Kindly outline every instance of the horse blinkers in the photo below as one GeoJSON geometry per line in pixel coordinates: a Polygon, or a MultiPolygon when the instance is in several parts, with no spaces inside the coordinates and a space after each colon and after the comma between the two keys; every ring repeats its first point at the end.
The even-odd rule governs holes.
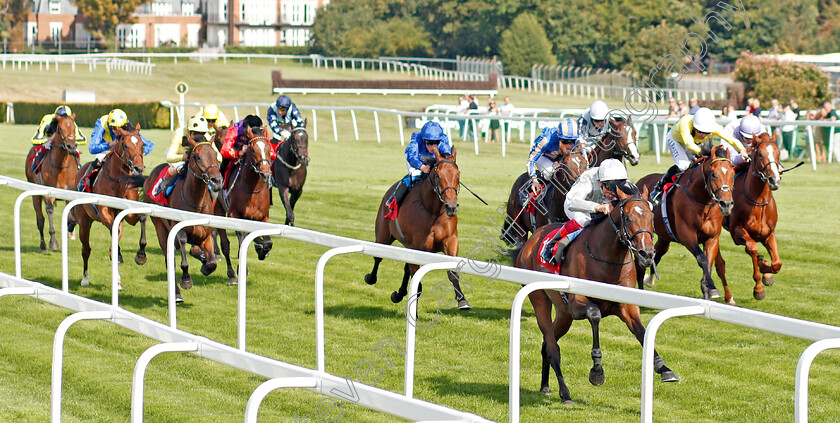
{"type": "MultiPolygon", "coordinates": [[[[734,204],[734,200],[732,196],[732,189],[731,185],[724,182],[718,187],[714,187],[713,182],[720,178],[713,168],[716,162],[729,162],[729,168],[724,170],[723,176],[734,183],[734,170],[728,157],[722,157],[712,158],[715,150],[712,150],[712,154],[709,161],[708,169],[703,171],[703,176],[707,191],[714,202],[718,203],[721,211],[724,216],[728,216],[732,211],[734,204]]],[[[721,145],[714,148],[724,148],[721,145]]]]}
{"type": "MultiPolygon", "coordinates": [[[[629,248],[631,252],[635,254],[638,264],[644,267],[649,267],[653,264],[655,256],[655,251],[653,247],[653,212],[650,202],[639,196],[636,196],[627,198],[619,203],[619,221],[617,225],[609,216],[611,222],[620,242],[629,248]],[[634,202],[642,202],[649,212],[650,229],[643,227],[636,230],[631,234],[628,229],[629,225],[632,221],[629,214],[624,208],[634,202]],[[637,236],[646,233],[650,236],[650,241],[646,243],[640,236],[639,247],[634,246],[633,243],[637,236]]],[[[641,210],[637,211],[643,220],[646,214],[641,210]]],[[[640,206],[633,206],[634,209],[640,206]]]]}

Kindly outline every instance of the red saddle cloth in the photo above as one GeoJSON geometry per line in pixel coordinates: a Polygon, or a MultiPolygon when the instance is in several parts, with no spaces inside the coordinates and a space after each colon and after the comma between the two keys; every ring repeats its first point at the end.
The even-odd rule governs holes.
{"type": "Polygon", "coordinates": [[[160,172],[152,187],[151,193],[149,193],[149,197],[156,203],[163,206],[168,206],[168,200],[166,196],[165,190],[160,189],[160,186],[163,181],[168,175],[167,169],[160,172]]]}
{"type": "Polygon", "coordinates": [[[83,180],[81,182],[81,191],[91,193],[92,191],[92,181],[95,181],[96,176],[97,176],[101,169],[95,169],[83,180]]]}
{"type": "Polygon", "coordinates": [[[394,220],[396,220],[398,216],[398,211],[399,207],[397,203],[396,198],[392,198],[390,202],[385,205],[390,208],[389,210],[384,216],[385,219],[394,220]]]}
{"type": "MultiPolygon", "coordinates": [[[[560,265],[556,265],[552,263],[545,262],[542,257],[542,254],[538,254],[538,258],[539,264],[545,268],[553,273],[558,274],[560,273],[561,269],[560,265]]],[[[548,233],[543,239],[540,244],[540,253],[545,247],[546,243],[550,241],[557,233],[563,229],[563,226],[548,233]]],[[[559,245],[555,244],[552,249],[551,256],[554,256],[559,245]]]]}
{"type": "Polygon", "coordinates": [[[43,158],[35,164],[36,159],[40,153],[44,153],[48,151],[43,145],[35,145],[33,149],[35,154],[29,159],[29,165],[31,166],[35,163],[34,169],[34,173],[39,173],[41,169],[43,162],[43,158]]]}

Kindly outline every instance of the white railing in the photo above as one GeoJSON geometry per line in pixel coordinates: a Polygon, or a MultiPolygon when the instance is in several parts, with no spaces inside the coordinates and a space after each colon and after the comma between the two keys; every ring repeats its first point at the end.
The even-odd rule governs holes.
{"type": "Polygon", "coordinates": [[[669,98],[673,98],[687,100],[691,98],[696,98],[702,101],[709,100],[726,99],[726,90],[699,90],[668,88],[652,88],[595,84],[581,82],[546,80],[517,76],[505,75],[500,77],[498,89],[514,89],[561,96],[580,96],[589,98],[610,99],[627,99],[631,92],[639,92],[652,101],[665,102],[669,98]]]}
{"type": "MultiPolygon", "coordinates": [[[[316,329],[317,369],[311,370],[248,353],[245,349],[245,289],[239,289],[239,349],[178,330],[174,318],[174,277],[169,277],[170,327],[119,308],[116,302],[109,305],[70,294],[67,286],[60,290],[0,273],[0,295],[28,295],[84,314],[70,315],[57,333],[54,352],[60,350],[66,330],[73,322],[85,319],[106,319],[141,334],[169,344],[150,348],[141,358],[135,371],[133,392],[142,391],[142,376],[147,362],[156,354],[168,351],[187,351],[227,365],[271,378],[269,386],[261,386],[252,397],[257,404],[270,387],[300,387],[401,417],[417,420],[486,421],[480,417],[413,399],[414,358],[417,317],[417,290],[423,276],[432,270],[455,269],[465,274],[524,285],[512,303],[510,337],[510,422],[519,422],[519,373],[521,309],[528,294],[536,289],[556,289],[575,294],[664,310],[653,319],[643,347],[641,422],[652,422],[652,361],[656,330],[667,318],[691,315],[817,342],[801,354],[795,384],[796,422],[807,422],[807,375],[814,356],[825,349],[838,347],[840,328],[731,306],[709,301],[612,285],[514,268],[486,262],[423,252],[358,240],[287,226],[204,215],[111,197],[49,188],[0,175],[0,184],[23,191],[15,205],[15,253],[16,269],[20,270],[20,200],[34,192],[65,200],[88,200],[100,205],[125,209],[148,208],[149,215],[179,221],[183,224],[204,224],[213,227],[251,232],[251,240],[259,235],[272,235],[333,248],[320,257],[316,271],[316,329]],[[323,313],[324,268],[331,257],[352,252],[422,265],[411,281],[406,327],[405,396],[357,383],[352,398],[338,389],[326,390],[330,386],[346,388],[351,381],[324,372],[325,367],[323,313]]],[[[56,352],[53,359],[53,416],[60,419],[60,403],[62,358],[56,352]]],[[[134,408],[143,402],[132,394],[132,421],[142,421],[142,409],[134,408]]],[[[240,269],[240,285],[247,285],[246,269],[240,269]]],[[[67,237],[66,219],[62,218],[62,239],[67,237]]],[[[249,401],[248,414],[256,416],[253,403],[249,401]]],[[[174,261],[167,262],[167,272],[174,272],[174,261]]],[[[175,239],[170,235],[168,249],[172,251],[175,239]]],[[[247,242],[239,248],[248,249],[247,242]]]]}
{"type": "Polygon", "coordinates": [[[89,54],[79,55],[55,55],[33,54],[0,54],[0,62],[4,71],[9,64],[12,70],[27,70],[37,64],[41,71],[48,71],[52,69],[58,73],[60,66],[69,66],[71,71],[75,72],[77,66],[87,66],[91,73],[99,67],[104,67],[108,73],[112,71],[121,71],[151,75],[154,64],[150,62],[143,62],[104,54],[100,55],[89,54]]]}

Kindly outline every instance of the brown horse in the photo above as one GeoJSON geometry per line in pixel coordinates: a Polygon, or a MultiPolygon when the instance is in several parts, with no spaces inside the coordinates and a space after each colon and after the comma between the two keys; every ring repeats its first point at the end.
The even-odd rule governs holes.
{"type": "MultiPolygon", "coordinates": [[[[629,183],[616,189],[618,200],[609,215],[594,221],[567,248],[560,274],[627,287],[634,287],[636,283],[636,269],[633,258],[635,252],[635,263],[642,267],[649,267],[653,262],[653,212],[647,198],[647,189],[640,193],[636,187],[629,183]]],[[[625,304],[551,290],[537,290],[528,295],[534,308],[539,328],[543,335],[541,392],[549,393],[549,366],[554,369],[559,385],[559,395],[566,404],[573,403],[560,368],[560,352],[558,340],[568,332],[574,320],[587,319],[592,327],[593,343],[591,354],[593,363],[588,380],[597,387],[605,382],[599,336],[599,323],[602,318],[611,315],[616,315],[624,322],[640,343],[644,341],[645,328],[640,319],[640,308],[635,305],[625,304]],[[556,312],[556,318],[552,321],[552,304],[556,312]]],[[[556,229],[561,228],[562,224],[552,224],[539,228],[528,240],[522,248],[509,251],[516,267],[546,272],[539,263],[539,253],[543,239],[556,229]]],[[[663,359],[654,351],[654,368],[664,382],[677,381],[677,376],[665,364],[663,359]]]]}
{"type": "Polygon", "coordinates": [[[310,160],[308,153],[308,135],[306,131],[307,120],[304,120],[303,124],[291,129],[291,137],[277,147],[277,157],[273,166],[273,176],[286,212],[285,225],[294,226],[294,207],[301,195],[307,174],[307,170],[310,160]]]}
{"type": "MultiPolygon", "coordinates": [[[[144,179],[142,175],[144,170],[143,151],[144,142],[139,134],[140,125],[138,124],[133,128],[128,125],[114,129],[116,133],[116,143],[113,149],[106,157],[92,184],[91,193],[108,195],[135,201],[139,200],[138,187],[142,185],[144,179]]],[[[111,231],[114,219],[120,210],[86,204],[75,207],[72,212],[79,227],[79,238],[82,243],[82,253],[84,268],[82,286],[88,286],[88,262],[91,250],[90,243],[90,230],[93,221],[99,221],[111,231]]],[[[146,263],[146,216],[130,214],[123,221],[135,226],[139,220],[141,228],[140,247],[135,257],[135,262],[141,265],[146,263]]],[[[82,166],[76,174],[75,182],[77,186],[93,162],[88,162],[82,166]]],[[[120,238],[122,234],[122,221],[118,229],[120,238]]],[[[122,254],[118,251],[119,262],[122,263],[122,254]]]]}
{"type": "Polygon", "coordinates": [[[547,224],[565,220],[564,203],[566,194],[576,180],[588,167],[588,161],[580,150],[574,149],[560,158],[556,163],[552,177],[540,194],[545,197],[535,199],[531,196],[531,183],[528,173],[521,174],[513,184],[507,205],[507,216],[503,225],[501,239],[512,245],[521,246],[527,239],[529,233],[533,233],[535,229],[547,224]],[[533,205],[534,213],[523,211],[523,197],[533,205]]]}
{"type": "Polygon", "coordinates": [[[597,167],[606,159],[613,158],[621,161],[625,158],[633,167],[639,163],[640,155],[638,149],[637,137],[636,131],[632,124],[632,117],[625,118],[621,117],[613,118],[611,117],[608,122],[609,126],[606,134],[603,139],[597,142],[596,148],[591,151],[588,157],[590,161],[590,167],[597,167]]]}
{"type": "MultiPolygon", "coordinates": [[[[74,180],[79,166],[79,159],[75,137],[76,133],[75,114],[71,116],[57,116],[56,130],[49,140],[53,146],[42,159],[39,173],[35,173],[30,164],[36,154],[34,145],[30,150],[26,158],[25,172],[27,181],[61,189],[75,190],[74,180]]],[[[42,202],[45,203],[46,212],[49,219],[50,249],[56,251],[59,247],[56,238],[53,218],[55,199],[50,197],[34,196],[32,198],[36,214],[36,220],[41,239],[40,245],[41,253],[47,252],[44,236],[44,225],[45,221],[42,208],[42,202]]]]}
{"type": "MultiPolygon", "coordinates": [[[[724,225],[730,233],[736,245],[745,245],[746,252],[750,255],[753,264],[754,298],[760,300],[766,298],[763,285],[770,286],[774,281],[772,275],[778,273],[782,265],[779,255],[776,237],[774,232],[777,221],[777,208],[772,192],[779,188],[784,170],[779,161],[780,151],[776,143],[776,136],[771,137],[765,133],[761,133],[751,148],[751,162],[747,171],[737,174],[733,188],[734,205],[731,214],[724,221],[724,225]],[[768,263],[758,252],[758,241],[770,252],[772,263],[768,263]]],[[[718,249],[714,267],[723,284],[727,303],[734,305],[735,303],[725,277],[725,262],[718,249]]]]}
{"type": "MultiPolygon", "coordinates": [[[[227,193],[229,206],[226,211],[224,201],[216,201],[215,214],[236,218],[267,222],[269,217],[270,201],[270,191],[272,171],[271,145],[263,134],[254,134],[249,131],[251,137],[248,146],[241,159],[231,166],[227,193]]],[[[236,273],[233,269],[230,257],[230,246],[226,231],[222,229],[217,229],[220,236],[221,249],[226,259],[229,284],[234,284],[238,283],[236,273]]],[[[264,261],[272,247],[271,236],[257,238],[254,244],[259,259],[264,261]]],[[[237,231],[237,237],[241,243],[244,234],[237,231]]]]}
{"type": "MultiPolygon", "coordinates": [[[[456,161],[456,152],[453,148],[451,156],[442,156],[435,151],[435,160],[428,174],[415,184],[405,197],[396,220],[384,219],[388,208],[385,204],[396,188],[397,182],[387,190],[379,207],[375,225],[376,242],[388,245],[397,239],[408,248],[435,253],[440,252],[452,256],[458,256],[457,220],[459,184],[460,173],[456,161]]],[[[391,300],[395,303],[400,302],[407,294],[407,286],[409,279],[419,269],[418,265],[405,263],[403,280],[399,290],[391,293],[391,300]]],[[[470,305],[462,293],[458,274],[448,270],[447,275],[454,287],[456,300],[460,309],[469,309],[470,305]]],[[[372,271],[364,277],[365,283],[376,284],[378,268],[383,258],[375,257],[372,271]]]]}
{"type": "MultiPolygon", "coordinates": [[[[216,198],[222,187],[222,179],[217,158],[217,152],[210,143],[200,142],[194,147],[185,166],[187,166],[186,176],[175,184],[169,197],[169,207],[200,213],[213,214],[216,198]]],[[[216,257],[213,250],[212,228],[201,226],[191,226],[180,231],[176,237],[176,247],[180,249],[182,258],[181,262],[182,276],[180,280],[180,286],[185,289],[190,289],[193,285],[187,260],[187,243],[200,248],[202,264],[201,273],[206,276],[212,273],[216,268],[216,257]]],[[[167,255],[167,241],[169,233],[175,222],[155,217],[152,217],[161,249],[167,255]]],[[[169,165],[165,163],[155,167],[147,179],[143,190],[148,193],[152,192],[152,188],[160,173],[169,165]]],[[[182,301],[180,290],[176,285],[176,299],[182,301]]],[[[147,194],[145,201],[154,202],[147,194]]]]}
{"type": "MultiPolygon", "coordinates": [[[[671,242],[678,242],[684,245],[695,257],[703,272],[701,283],[701,290],[706,300],[720,297],[712,279],[710,267],[717,255],[720,234],[724,216],[729,215],[733,207],[732,187],[734,182],[734,172],[726,147],[706,144],[701,155],[696,164],[677,176],[673,187],[668,191],[667,198],[663,195],[662,204],[667,208],[667,223],[661,214],[662,207],[656,207],[654,222],[657,236],[656,247],[656,265],[668,250],[671,242]]],[[[651,174],[642,178],[637,184],[651,189],[660,178],[661,174],[651,174]]],[[[643,287],[644,270],[638,268],[639,287],[643,287]]]]}

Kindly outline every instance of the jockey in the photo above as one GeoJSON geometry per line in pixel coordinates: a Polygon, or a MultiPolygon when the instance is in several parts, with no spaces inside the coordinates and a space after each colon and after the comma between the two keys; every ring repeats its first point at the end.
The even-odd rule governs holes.
{"type": "MultiPolygon", "coordinates": [[[[595,213],[609,214],[613,208],[611,202],[617,198],[616,187],[620,185],[624,187],[631,184],[628,180],[628,175],[624,166],[618,159],[605,159],[600,166],[589,169],[580,175],[579,179],[575,182],[566,195],[564,206],[565,213],[570,220],[549,240],[544,243],[540,254],[544,262],[560,266],[563,260],[565,248],[571,243],[584,227],[588,226],[595,213]],[[555,244],[557,245],[557,252],[552,257],[552,251],[555,244]]],[[[626,192],[632,189],[621,189],[626,192]]]]}
{"type": "Polygon", "coordinates": [[[208,141],[218,132],[223,132],[230,126],[230,122],[219,108],[214,104],[207,104],[201,112],[203,117],[207,122],[208,130],[205,135],[208,141]]]}
{"type": "MultiPolygon", "coordinates": [[[[89,152],[95,155],[94,160],[82,178],[80,184],[83,184],[87,177],[95,170],[100,168],[104,159],[110,151],[116,144],[116,134],[113,128],[119,128],[129,126],[130,122],[125,112],[120,109],[113,109],[109,114],[102,116],[96,122],[91,137],[91,142],[89,145],[89,152]]],[[[142,135],[139,135],[143,142],[143,154],[148,155],[154,148],[154,143],[142,135]]]]}
{"type": "MultiPolygon", "coordinates": [[[[258,116],[252,115],[248,115],[242,120],[231,126],[227,129],[225,139],[220,152],[223,159],[220,170],[224,173],[232,160],[236,160],[240,158],[249,142],[249,132],[258,135],[263,135],[263,122],[258,116]]],[[[272,161],[276,154],[273,148],[271,151],[272,161]]]]}
{"type": "MultiPolygon", "coordinates": [[[[165,159],[170,165],[167,169],[168,175],[160,184],[155,193],[166,190],[179,179],[174,177],[177,174],[183,174],[186,168],[184,165],[195,145],[202,142],[207,142],[206,136],[209,131],[208,122],[202,115],[193,115],[189,120],[186,128],[179,128],[174,132],[168,150],[167,148],[165,159]]],[[[217,159],[220,164],[223,158],[220,153],[217,153],[217,159]]]]}
{"type": "MultiPolygon", "coordinates": [[[[45,115],[41,120],[39,127],[31,140],[33,145],[41,145],[42,149],[36,148],[36,156],[32,163],[33,171],[51,148],[52,143],[50,139],[55,132],[59,117],[72,116],[72,112],[69,106],[65,105],[61,105],[56,108],[55,113],[45,115]]],[[[77,124],[75,136],[77,146],[86,144],[87,140],[82,133],[77,124]]]]}
{"type": "Polygon", "coordinates": [[[663,187],[675,175],[688,169],[701,151],[699,145],[709,140],[710,135],[716,135],[731,145],[737,150],[744,161],[748,161],[749,157],[743,144],[736,138],[732,136],[721,125],[716,122],[714,114],[710,109],[704,107],[697,110],[694,115],[684,115],[667,134],[667,145],[676,163],[658,180],[651,193],[651,201],[655,203],[659,201],[663,187]]]}
{"type": "MultiPolygon", "coordinates": [[[[725,129],[729,135],[742,142],[745,147],[749,147],[752,143],[755,136],[766,132],[758,117],[754,115],[749,114],[726,125],[725,129]]],[[[737,151],[735,147],[724,139],[721,144],[729,150],[733,167],[745,162],[740,155],[736,155],[737,151]]]]}
{"type": "Polygon", "coordinates": [[[559,123],[558,127],[549,128],[545,128],[540,136],[534,142],[526,165],[528,173],[531,178],[531,189],[534,193],[538,193],[542,187],[541,178],[546,181],[550,181],[554,170],[554,164],[556,160],[563,156],[579,137],[578,127],[575,121],[570,118],[566,118],[559,123]]]}
{"type": "Polygon", "coordinates": [[[419,132],[412,133],[410,142],[405,151],[408,173],[397,185],[393,194],[386,202],[386,206],[393,212],[398,209],[411,187],[424,174],[428,174],[431,170],[431,164],[426,164],[429,159],[434,160],[436,151],[442,155],[449,155],[453,152],[450,142],[439,123],[430,121],[425,124],[419,132]]]}
{"type": "Polygon", "coordinates": [[[609,127],[605,123],[609,112],[609,108],[606,103],[600,100],[596,100],[590,105],[589,110],[580,117],[578,121],[578,127],[580,134],[580,142],[586,155],[591,152],[606,133],[609,127]]]}
{"type": "Polygon", "coordinates": [[[273,139],[277,139],[281,143],[290,137],[290,129],[302,124],[303,120],[298,109],[288,96],[282,94],[269,108],[267,114],[267,120],[270,127],[274,134],[273,139]]]}

